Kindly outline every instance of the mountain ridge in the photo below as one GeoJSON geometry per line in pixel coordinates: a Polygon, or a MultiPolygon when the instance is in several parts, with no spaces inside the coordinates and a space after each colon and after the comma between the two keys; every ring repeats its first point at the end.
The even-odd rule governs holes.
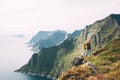
{"type": "MultiPolygon", "coordinates": [[[[33,74],[33,73],[35,74],[49,76],[55,77],[59,75],[61,72],[66,70],[73,66],[71,64],[71,59],[72,61],[74,57],[78,56],[83,53],[84,53],[83,44],[85,42],[89,41],[91,38],[92,50],[92,54],[101,48],[103,48],[106,44],[112,40],[112,39],[117,38],[116,35],[118,36],[117,32],[120,32],[118,29],[120,27],[119,23],[120,15],[114,15],[113,14],[109,16],[92,24],[87,26],[83,29],[81,31],[78,37],[77,38],[69,39],[69,38],[64,41],[64,42],[57,46],[54,46],[49,48],[45,48],[41,51],[38,54],[37,61],[34,62],[38,62],[35,65],[36,69],[34,68],[29,68],[32,63],[32,61],[29,62],[18,70],[16,71],[22,72],[29,73],[29,72],[33,74]],[[52,66],[48,71],[46,69],[49,67],[46,65],[50,65],[51,62],[52,66]],[[114,18],[112,17],[118,16],[118,18],[114,18]],[[40,59],[42,59],[42,63],[41,61],[40,59]],[[51,55],[48,54],[52,54],[53,55],[51,55]],[[52,60],[52,61],[49,60],[53,59],[52,60]],[[49,56],[48,56],[46,55],[50,55],[49,56]],[[43,55],[45,56],[42,56],[43,55]],[[56,74],[57,73],[59,74],[56,74]]],[[[31,57],[30,61],[32,59],[31,57]]]]}

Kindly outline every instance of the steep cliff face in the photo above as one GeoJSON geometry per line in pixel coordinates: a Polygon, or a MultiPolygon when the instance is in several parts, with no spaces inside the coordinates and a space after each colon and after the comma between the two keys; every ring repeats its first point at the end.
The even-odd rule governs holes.
{"type": "MultiPolygon", "coordinates": [[[[113,16],[113,14],[109,16],[102,20],[100,20],[91,25],[86,26],[85,29],[83,29],[81,33],[77,42],[79,43],[86,42],[90,40],[91,40],[92,46],[93,51],[96,49],[100,48],[105,45],[103,45],[103,44],[109,41],[114,37],[117,32],[119,27],[120,27],[119,24],[120,21],[119,20],[115,20],[117,19],[113,16]]],[[[119,17],[120,15],[114,15],[119,17]]]]}
{"type": "Polygon", "coordinates": [[[72,49],[73,51],[74,46],[74,42],[73,39],[69,39],[71,40],[65,40],[62,44],[58,46],[54,46],[49,48],[44,48],[38,53],[34,53],[28,63],[22,67],[18,70],[16,70],[24,73],[26,73],[40,75],[45,76],[50,75],[48,74],[54,75],[54,71],[55,71],[59,64],[59,62],[62,62],[62,60],[60,59],[65,58],[66,54],[67,56],[72,49]]]}
{"type": "Polygon", "coordinates": [[[18,71],[28,73],[34,73],[40,75],[46,75],[54,76],[54,77],[58,76],[60,72],[65,70],[71,67],[71,62],[75,56],[78,56],[84,52],[84,50],[83,46],[84,42],[91,41],[92,50],[92,54],[93,53],[99,49],[105,46],[105,44],[112,40],[113,38],[117,38],[115,37],[116,35],[118,36],[119,31],[118,28],[120,28],[120,15],[117,15],[113,14],[109,16],[102,20],[100,20],[92,24],[87,26],[83,29],[79,35],[79,37],[73,39],[69,39],[65,40],[62,44],[48,48],[44,48],[38,53],[33,55],[28,63],[19,69],[18,71]]]}

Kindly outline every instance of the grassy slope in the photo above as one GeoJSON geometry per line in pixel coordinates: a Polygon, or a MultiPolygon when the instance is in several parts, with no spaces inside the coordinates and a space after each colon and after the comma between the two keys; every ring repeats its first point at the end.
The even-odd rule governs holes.
{"type": "Polygon", "coordinates": [[[97,69],[98,68],[100,73],[104,74],[108,77],[115,79],[116,77],[116,79],[120,78],[120,76],[118,76],[120,73],[120,37],[119,39],[115,39],[109,42],[104,48],[105,50],[100,53],[97,55],[93,57],[92,57],[91,61],[96,67],[97,65],[97,69]]]}
{"type": "Polygon", "coordinates": [[[86,57],[85,59],[90,61],[91,63],[95,65],[98,71],[98,74],[93,74],[93,72],[91,72],[91,70],[86,67],[82,65],[78,67],[73,67],[65,72],[63,72],[59,79],[60,80],[80,80],[78,79],[87,80],[100,80],[102,79],[107,80],[111,80],[111,79],[115,80],[119,80],[120,78],[119,73],[120,75],[120,37],[119,39],[115,39],[111,41],[107,44],[106,45],[103,49],[104,50],[99,51],[101,50],[96,51],[92,57],[86,57]]]}

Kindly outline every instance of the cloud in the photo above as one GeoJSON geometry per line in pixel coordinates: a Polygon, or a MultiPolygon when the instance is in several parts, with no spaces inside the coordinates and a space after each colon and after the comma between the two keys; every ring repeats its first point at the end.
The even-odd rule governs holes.
{"type": "Polygon", "coordinates": [[[15,35],[11,35],[3,36],[6,38],[24,38],[26,36],[23,34],[13,34],[15,35]]]}

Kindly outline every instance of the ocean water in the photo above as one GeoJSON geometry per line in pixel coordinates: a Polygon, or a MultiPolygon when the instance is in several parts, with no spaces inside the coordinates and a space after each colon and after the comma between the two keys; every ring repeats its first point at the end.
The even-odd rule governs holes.
{"type": "Polygon", "coordinates": [[[29,49],[31,48],[26,46],[29,46],[25,43],[27,43],[27,39],[25,38],[8,37],[0,37],[0,80],[50,80],[42,77],[29,75],[21,73],[15,72],[13,72],[17,69],[18,69],[25,64],[26,64],[32,55],[33,52],[29,49]]]}

